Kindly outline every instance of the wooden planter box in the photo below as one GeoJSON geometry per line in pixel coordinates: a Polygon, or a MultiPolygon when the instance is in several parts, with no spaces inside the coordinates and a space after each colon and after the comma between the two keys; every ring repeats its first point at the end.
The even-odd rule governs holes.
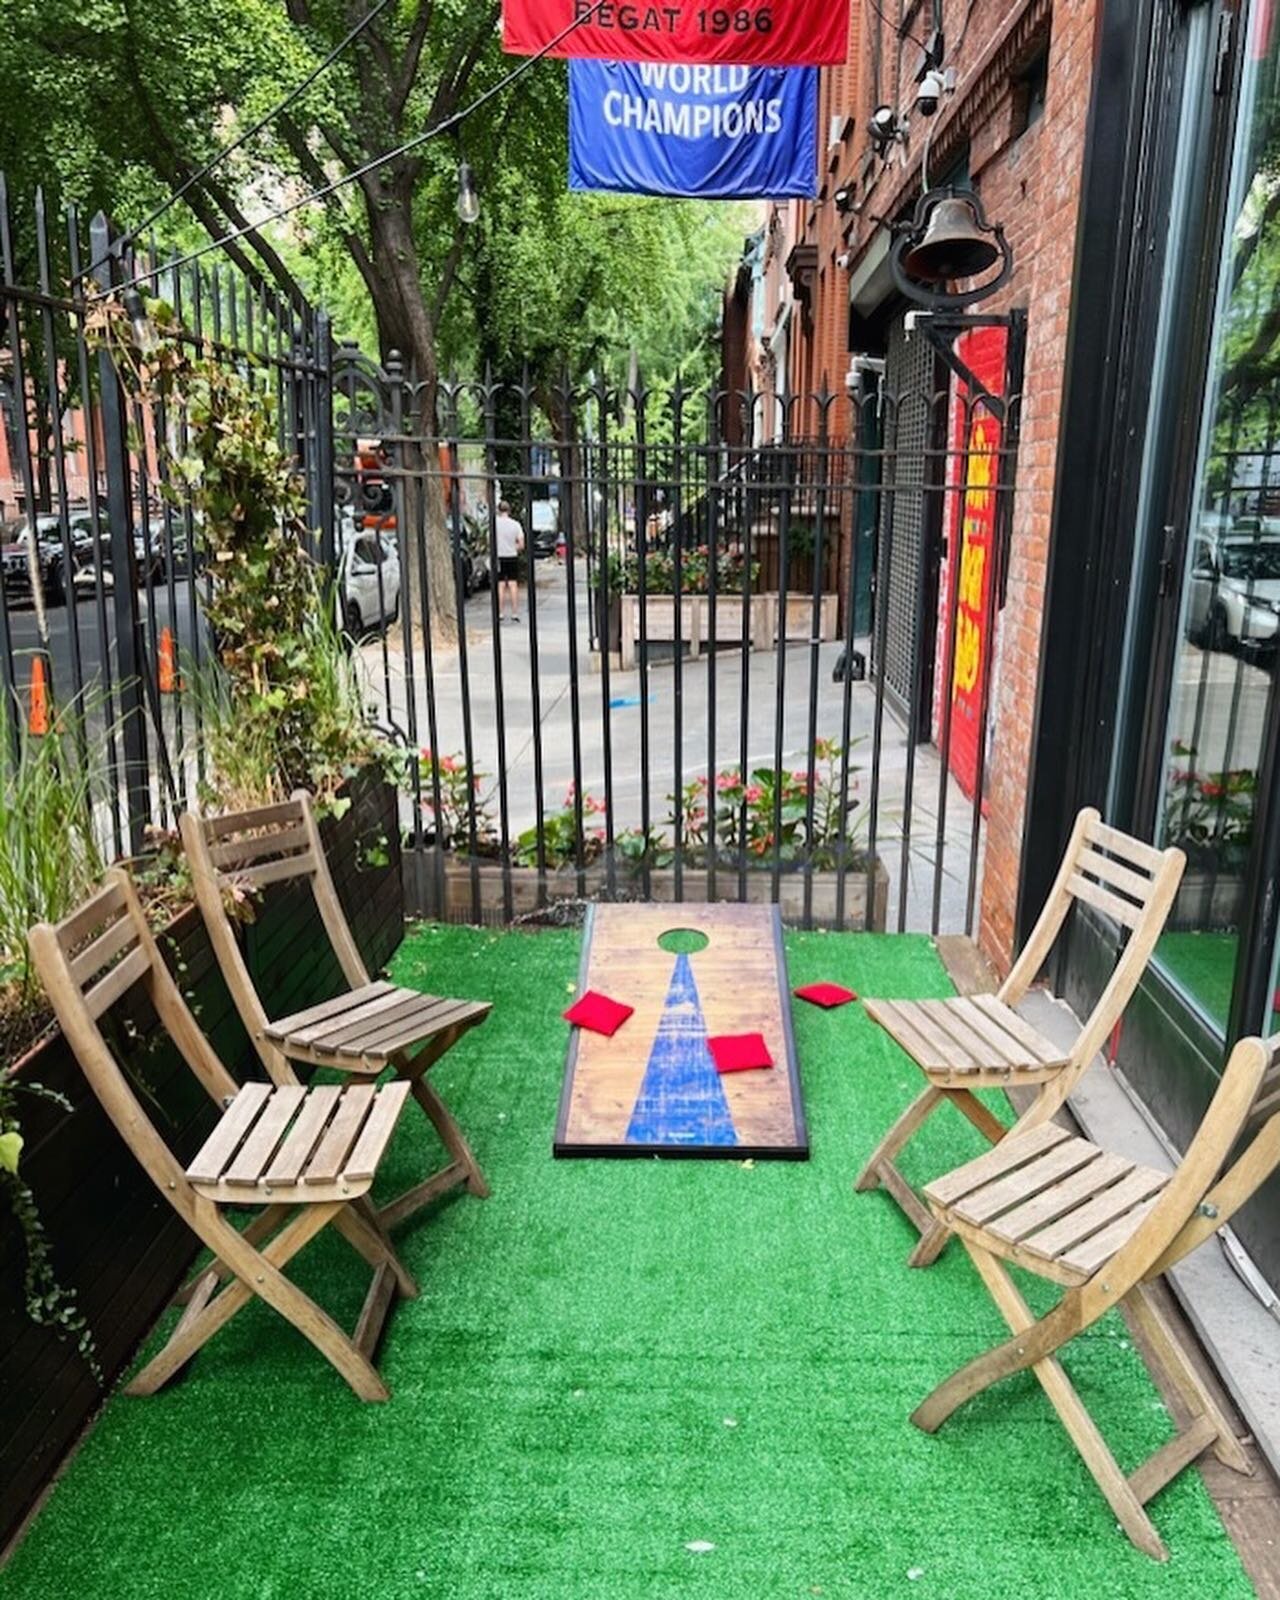
{"type": "MultiPolygon", "coordinates": [[[[784,597],[776,593],[753,594],[749,599],[748,631],[751,651],[768,651],[774,649],[783,626],[786,642],[807,642],[812,639],[813,595],[790,591],[784,597]]],[[[693,594],[680,596],[680,639],[691,657],[698,657],[711,635],[711,610],[708,595],[693,594]]],[[[629,671],[635,667],[642,611],[639,595],[623,594],[619,597],[619,668],[629,671]]],[[[642,606],[648,643],[676,641],[676,603],[673,595],[649,595],[642,606]]],[[[743,598],[735,595],[717,595],[715,609],[715,628],[718,647],[741,642],[743,625],[743,598]]],[[[835,639],[837,631],[837,595],[828,593],[819,598],[819,638],[824,641],[835,639]]]]}
{"type": "MultiPolygon", "coordinates": [[[[197,1242],[162,1199],[101,1110],[63,1037],[57,1031],[12,1067],[15,1074],[63,1092],[74,1108],[69,1112],[24,1094],[19,1101],[25,1143],[20,1170],[36,1197],[59,1283],[74,1291],[92,1332],[106,1386],[100,1385],[70,1342],[28,1320],[23,1300],[24,1242],[7,1204],[0,1198],[0,1546],[10,1536],[156,1320],[194,1256],[197,1242]]],[[[342,819],[326,818],[320,825],[340,898],[369,969],[379,971],[397,947],[403,934],[403,894],[395,791],[368,777],[351,785],[352,806],[342,819]],[[370,846],[380,842],[386,865],[370,865],[370,846]]],[[[326,948],[308,888],[283,884],[268,889],[245,939],[250,968],[275,1015],[318,1002],[341,987],[337,964],[308,959],[307,952],[326,948]]],[[[214,1048],[237,1077],[258,1076],[257,1061],[222,981],[198,911],[188,907],[157,936],[161,949],[214,1048]]],[[[193,1156],[212,1125],[216,1110],[174,1050],[157,1033],[132,1062],[156,1102],[159,1125],[180,1155],[193,1156]]],[[[150,1021],[145,1001],[136,993],[129,998],[134,1021],[143,1029],[150,1021]]]]}
{"type": "MultiPolygon", "coordinates": [[[[503,868],[489,860],[475,864],[476,895],[473,899],[472,864],[464,858],[445,856],[442,888],[430,889],[414,910],[446,921],[496,923],[506,920],[503,868]]],[[[536,868],[510,868],[511,916],[527,915],[554,901],[579,897],[578,874],[572,866],[547,872],[540,882],[536,868]]],[[[811,916],[818,926],[837,927],[837,873],[815,872],[812,878],[811,916]]],[[[855,931],[866,927],[866,872],[849,870],[844,879],[844,927],[855,931]]],[[[804,916],[805,882],[803,873],[794,871],[781,874],[778,900],[785,920],[800,923],[804,916]]],[[[888,874],[877,859],[870,928],[882,932],[886,925],[888,874]]],[[[648,898],[659,903],[676,903],[676,878],[672,868],[650,872],[648,898]]],[[[683,870],[682,900],[693,904],[708,902],[708,873],[701,868],[683,870]]],[[[745,902],[762,905],[772,900],[772,876],[766,869],[747,873],[745,902]]],[[[605,898],[608,888],[606,867],[599,860],[583,869],[583,896],[588,899],[605,898]]],[[[735,903],[741,899],[737,869],[722,867],[716,873],[715,900],[735,903]]],[[[644,892],[641,877],[619,867],[615,877],[617,899],[640,899],[644,892]]]]}

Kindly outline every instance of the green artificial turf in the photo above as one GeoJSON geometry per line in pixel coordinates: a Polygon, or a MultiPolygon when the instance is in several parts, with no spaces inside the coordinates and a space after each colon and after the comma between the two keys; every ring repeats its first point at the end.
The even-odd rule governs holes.
{"type": "Polygon", "coordinates": [[[1235,932],[1165,932],[1156,945],[1156,958],[1180,987],[1225,1031],[1230,1009],[1239,939],[1235,932]]]}
{"type": "MultiPolygon", "coordinates": [[[[0,1580],[0,1596],[32,1600],[635,1600],[909,1596],[911,1600],[1229,1599],[1253,1593],[1197,1474],[1185,1473],[1152,1504],[1173,1559],[1160,1567],[1128,1545],[1032,1377],[1023,1374],[972,1402],[932,1439],[908,1425],[908,1412],[939,1379],[1002,1336],[1003,1326],[959,1247],[925,1273],[906,1269],[912,1231],[883,1194],[854,1195],[850,1183],[865,1153],[919,1085],[912,1067],[854,1005],[830,1012],[794,1004],[813,1153],[809,1163],[553,1161],[550,1151],[567,1032],[559,1017],[577,970],[578,935],[426,928],[405,942],[394,975],[438,992],[495,998],[493,1017],[445,1058],[433,1075],[465,1126],[494,1186],[489,1201],[458,1197],[402,1229],[399,1243],[423,1295],[393,1312],[380,1362],[393,1394],[388,1405],[361,1405],[305,1342],[256,1302],[211,1342],[184,1380],[154,1399],[113,1398],[0,1580]]],[[[1115,1318],[1071,1346],[1068,1369],[1127,1470],[1171,1432],[1154,1390],[1115,1318]]],[[[949,985],[930,942],[917,937],[788,935],[791,982],[842,980],[866,995],[941,996],[949,985]]],[[[299,1262],[299,1279],[350,1324],[367,1283],[363,1267],[339,1239],[319,1241],[299,1262]]],[[[943,1169],[978,1149],[970,1125],[944,1111],[910,1152],[915,1177],[943,1169]]],[[[415,1113],[402,1119],[387,1188],[419,1175],[428,1157],[426,1124],[415,1113]]]]}

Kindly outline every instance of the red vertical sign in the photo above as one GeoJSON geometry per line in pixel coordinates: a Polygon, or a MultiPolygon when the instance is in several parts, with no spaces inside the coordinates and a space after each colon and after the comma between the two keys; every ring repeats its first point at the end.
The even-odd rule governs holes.
{"type": "MultiPolygon", "coordinates": [[[[951,704],[949,766],[966,794],[972,796],[976,785],[983,706],[993,644],[987,623],[997,520],[997,486],[1003,425],[980,393],[958,380],[952,395],[945,525],[948,573],[940,622],[940,662],[947,661],[947,631],[953,615],[956,623],[950,690],[951,704]]],[[[1004,328],[981,328],[959,336],[955,346],[958,357],[993,396],[1003,397],[1008,333],[1004,328]]]]}

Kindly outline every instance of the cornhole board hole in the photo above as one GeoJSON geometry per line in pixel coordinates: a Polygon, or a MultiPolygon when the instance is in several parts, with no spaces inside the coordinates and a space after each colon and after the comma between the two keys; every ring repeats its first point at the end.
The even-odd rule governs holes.
{"type": "Polygon", "coordinates": [[[636,1008],[612,1038],[576,1028],[571,1032],[553,1150],[556,1156],[751,1158],[806,1159],[809,1149],[791,1022],[789,989],[778,907],[770,905],[659,905],[599,904],[588,908],[577,994],[593,989],[636,1008]],[[718,1074],[706,1042],[709,1036],[761,1032],[774,1062],[772,1068],[718,1074]]]}

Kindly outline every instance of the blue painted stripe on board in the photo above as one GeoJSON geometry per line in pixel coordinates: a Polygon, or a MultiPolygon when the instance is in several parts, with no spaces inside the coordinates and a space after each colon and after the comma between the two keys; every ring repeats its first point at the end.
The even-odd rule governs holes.
{"type": "Polygon", "coordinates": [[[724,1090],[706,1043],[707,1032],[688,954],[679,954],[677,959],[644,1077],[626,1135],[626,1142],[634,1144],[692,1146],[731,1146],[739,1143],[724,1090]]]}

